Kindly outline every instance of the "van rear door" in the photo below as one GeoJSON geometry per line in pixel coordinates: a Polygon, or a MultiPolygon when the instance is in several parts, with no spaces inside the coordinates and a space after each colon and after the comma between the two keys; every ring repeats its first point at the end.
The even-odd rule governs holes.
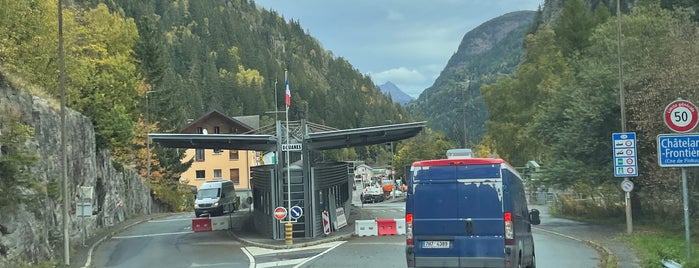
{"type": "Polygon", "coordinates": [[[501,263],[504,256],[504,225],[502,203],[502,182],[499,165],[460,165],[423,167],[413,174],[413,214],[414,250],[416,259],[435,257],[440,258],[440,265],[447,266],[474,267],[489,267],[494,263],[501,263]]]}

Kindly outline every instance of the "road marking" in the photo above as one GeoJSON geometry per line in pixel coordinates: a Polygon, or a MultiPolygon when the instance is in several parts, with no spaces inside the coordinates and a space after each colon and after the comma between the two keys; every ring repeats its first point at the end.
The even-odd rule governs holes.
{"type": "Polygon", "coordinates": [[[334,241],[326,243],[304,247],[285,249],[270,249],[258,247],[246,247],[245,249],[249,251],[253,256],[264,255],[274,253],[276,254],[281,253],[285,253],[299,251],[303,251],[322,248],[334,247],[340,245],[346,241],[334,241]]]}
{"type": "Polygon", "coordinates": [[[309,258],[306,260],[293,267],[294,268],[298,268],[305,264],[306,263],[316,258],[321,256],[334,249],[342,244],[346,242],[347,241],[340,241],[337,244],[327,249],[321,253],[310,258],[309,258]]]}
{"type": "MultiPolygon", "coordinates": [[[[309,258],[302,258],[298,259],[294,259],[278,261],[262,263],[257,264],[255,267],[258,268],[275,267],[291,265],[302,263],[303,263],[309,258]]],[[[293,266],[295,267],[299,267],[298,264],[297,266],[293,266]]]]}
{"type": "Polygon", "coordinates": [[[206,264],[201,264],[193,263],[188,267],[212,267],[229,266],[235,264],[237,263],[224,263],[206,264]]]}
{"type": "Polygon", "coordinates": [[[195,233],[191,231],[186,231],[188,232],[179,232],[171,233],[151,234],[143,235],[123,236],[119,236],[111,237],[114,239],[121,239],[134,238],[151,237],[158,236],[175,235],[184,234],[195,233]]]}
{"type": "Polygon", "coordinates": [[[255,268],[255,260],[254,258],[247,249],[248,248],[243,247],[241,249],[246,256],[248,257],[249,261],[249,268],[255,268]]]}
{"type": "Polygon", "coordinates": [[[153,220],[147,221],[150,223],[166,222],[177,221],[188,221],[192,219],[193,218],[177,218],[175,219],[171,219],[157,220],[153,220]]]}

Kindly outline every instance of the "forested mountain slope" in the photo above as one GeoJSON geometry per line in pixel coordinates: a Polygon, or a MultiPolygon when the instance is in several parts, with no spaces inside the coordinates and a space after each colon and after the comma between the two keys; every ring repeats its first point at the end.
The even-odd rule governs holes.
{"type": "Polygon", "coordinates": [[[464,146],[464,141],[469,143],[465,147],[478,143],[486,131],[485,124],[488,114],[480,89],[481,84],[492,82],[500,75],[511,73],[520,62],[523,51],[523,43],[524,35],[533,28],[532,24],[536,11],[520,11],[506,14],[486,22],[467,33],[463,38],[456,53],[452,56],[443,70],[432,86],[426,89],[417,100],[407,104],[408,109],[411,114],[424,116],[433,129],[444,132],[448,137],[456,141],[464,146]]]}

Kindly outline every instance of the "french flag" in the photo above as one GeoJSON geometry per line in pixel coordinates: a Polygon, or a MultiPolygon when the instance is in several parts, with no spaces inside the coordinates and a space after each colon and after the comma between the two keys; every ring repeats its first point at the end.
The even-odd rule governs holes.
{"type": "Polygon", "coordinates": [[[287,74],[285,70],[285,82],[286,86],[285,95],[285,103],[287,108],[290,107],[291,102],[290,99],[291,95],[289,85],[288,75],[287,74]]]}

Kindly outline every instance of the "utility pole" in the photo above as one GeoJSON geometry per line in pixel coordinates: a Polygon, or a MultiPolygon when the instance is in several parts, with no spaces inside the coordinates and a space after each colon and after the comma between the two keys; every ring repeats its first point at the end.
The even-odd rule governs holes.
{"type": "Polygon", "coordinates": [[[61,124],[61,163],[62,169],[61,176],[61,180],[63,184],[62,196],[63,200],[63,208],[62,217],[63,229],[64,265],[70,265],[70,247],[69,216],[69,209],[70,204],[69,199],[69,184],[67,178],[67,161],[66,128],[66,103],[65,68],[65,60],[63,42],[63,27],[62,4],[62,0],[58,0],[58,44],[59,78],[59,87],[61,91],[61,106],[60,110],[61,124]]]}
{"type": "MultiPolygon", "coordinates": [[[[623,71],[621,52],[621,20],[622,12],[620,8],[620,0],[616,0],[617,20],[617,33],[618,63],[619,85],[621,124],[621,132],[626,132],[625,103],[624,91],[623,84],[623,71]]],[[[625,207],[627,227],[627,233],[630,234],[633,232],[632,216],[631,201],[630,199],[631,195],[631,191],[627,191],[629,192],[625,192],[625,207]]],[[[625,180],[629,180],[626,177],[625,180]]]]}

